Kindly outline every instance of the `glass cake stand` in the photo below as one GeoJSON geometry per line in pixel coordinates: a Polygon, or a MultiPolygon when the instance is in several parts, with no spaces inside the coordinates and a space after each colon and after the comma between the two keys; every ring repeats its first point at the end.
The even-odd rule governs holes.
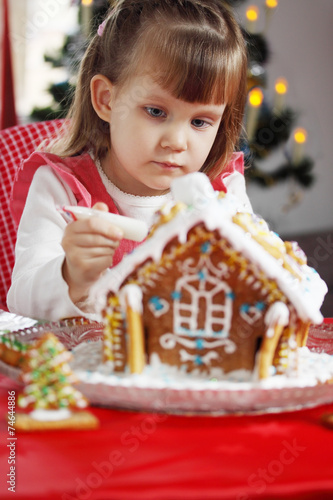
{"type": "MultiPolygon", "coordinates": [[[[101,364],[102,325],[82,318],[76,318],[58,322],[42,323],[5,313],[6,317],[0,313],[0,333],[22,342],[31,343],[47,331],[52,331],[73,355],[71,366],[79,379],[78,388],[89,400],[92,405],[140,411],[210,415],[267,413],[297,410],[333,402],[333,323],[324,323],[319,326],[311,326],[306,349],[302,350],[301,359],[304,366],[299,376],[292,378],[277,376],[261,381],[237,382],[184,378],[180,380],[159,378],[148,370],[143,375],[121,375],[107,374],[106,367],[101,364]],[[322,382],[330,378],[332,383],[322,382]],[[323,380],[318,383],[318,377],[323,380]]],[[[0,361],[0,372],[14,380],[19,390],[20,382],[20,370],[0,361]]]]}

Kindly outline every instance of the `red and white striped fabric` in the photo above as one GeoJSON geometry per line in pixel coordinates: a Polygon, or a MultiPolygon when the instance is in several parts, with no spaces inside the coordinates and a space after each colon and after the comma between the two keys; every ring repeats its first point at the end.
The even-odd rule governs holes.
{"type": "Polygon", "coordinates": [[[6,309],[6,296],[10,286],[12,269],[14,264],[14,250],[15,246],[17,229],[11,214],[10,207],[10,200],[12,188],[16,172],[22,161],[28,157],[40,144],[44,139],[50,139],[56,135],[64,120],[54,120],[42,122],[32,123],[25,125],[20,125],[5,129],[0,131],[0,204],[1,208],[0,215],[0,307],[6,309]]]}

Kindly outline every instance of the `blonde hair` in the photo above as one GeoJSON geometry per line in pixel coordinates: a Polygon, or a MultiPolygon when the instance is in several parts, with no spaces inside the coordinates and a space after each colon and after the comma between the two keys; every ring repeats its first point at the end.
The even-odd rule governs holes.
{"type": "Polygon", "coordinates": [[[213,146],[201,170],[213,178],[222,170],[229,160],[237,144],[241,130],[246,94],[247,57],[245,45],[241,30],[227,6],[220,0],[118,0],[108,13],[102,35],[96,34],[89,45],[81,64],[74,100],[68,115],[70,120],[61,139],[52,146],[52,152],[62,156],[72,156],[85,149],[91,149],[96,156],[103,157],[110,147],[110,125],[99,118],[92,106],[90,92],[90,81],[95,74],[103,74],[115,85],[123,85],[133,76],[153,67],[155,81],[177,98],[190,102],[226,104],[224,114],[213,146]]]}

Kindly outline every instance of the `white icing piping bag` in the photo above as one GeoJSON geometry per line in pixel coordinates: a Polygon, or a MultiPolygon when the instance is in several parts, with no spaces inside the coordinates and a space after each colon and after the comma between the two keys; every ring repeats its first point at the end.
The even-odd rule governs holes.
{"type": "Polygon", "coordinates": [[[109,221],[109,222],[122,229],[124,234],[124,238],[131,240],[140,242],[140,241],[144,240],[148,233],[148,225],[143,221],[128,217],[86,207],[76,206],[64,206],[57,208],[67,222],[72,222],[79,219],[83,219],[91,217],[99,217],[109,221]]]}

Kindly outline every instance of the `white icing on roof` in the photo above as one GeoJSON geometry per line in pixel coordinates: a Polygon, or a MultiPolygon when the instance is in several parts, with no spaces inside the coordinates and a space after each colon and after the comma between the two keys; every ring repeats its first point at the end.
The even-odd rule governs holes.
{"type": "Polygon", "coordinates": [[[150,258],[154,261],[159,261],[166,245],[173,238],[177,236],[181,244],[186,242],[188,230],[203,221],[208,230],[218,230],[220,234],[228,240],[235,250],[243,254],[245,258],[259,266],[269,279],[275,280],[280,289],[294,306],[301,319],[315,323],[321,323],[323,319],[320,310],[327,288],[326,284],[315,270],[306,265],[298,266],[301,273],[302,279],[300,280],[282,266],[280,262],[273,256],[244,229],[232,221],[232,217],[237,213],[238,202],[232,195],[228,194],[219,200],[211,185],[209,179],[205,174],[197,172],[175,180],[172,186],[172,191],[176,202],[181,201],[185,202],[187,206],[184,210],[179,211],[172,219],[156,228],[153,235],[102,277],[94,286],[91,293],[91,299],[96,305],[96,309],[100,313],[105,306],[105,296],[109,290],[117,292],[123,281],[137,266],[150,258]]]}

